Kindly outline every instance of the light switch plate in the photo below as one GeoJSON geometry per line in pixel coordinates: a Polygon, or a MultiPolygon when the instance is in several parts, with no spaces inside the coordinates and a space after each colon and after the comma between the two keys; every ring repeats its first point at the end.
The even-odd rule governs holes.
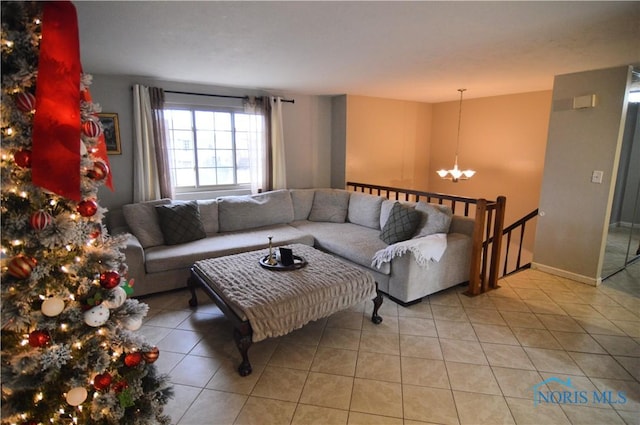
{"type": "Polygon", "coordinates": [[[592,172],[591,181],[592,183],[601,184],[603,180],[603,171],[595,170],[592,172]]]}
{"type": "Polygon", "coordinates": [[[573,98],[573,109],[580,109],[591,108],[595,107],[596,101],[596,94],[589,94],[591,95],[578,96],[573,98]]]}

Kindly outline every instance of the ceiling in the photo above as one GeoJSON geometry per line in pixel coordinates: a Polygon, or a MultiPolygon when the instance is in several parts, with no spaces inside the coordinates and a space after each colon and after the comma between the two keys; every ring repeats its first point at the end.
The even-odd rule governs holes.
{"type": "Polygon", "coordinates": [[[122,74],[209,85],[264,89],[276,94],[294,93],[320,95],[348,94],[428,102],[438,102],[458,99],[457,88],[466,88],[465,98],[480,97],[551,89],[554,75],[623,65],[640,63],[640,2],[500,2],[360,1],[352,2],[324,1],[317,2],[101,1],[77,1],[82,63],[87,72],[98,74],[122,74]]]}

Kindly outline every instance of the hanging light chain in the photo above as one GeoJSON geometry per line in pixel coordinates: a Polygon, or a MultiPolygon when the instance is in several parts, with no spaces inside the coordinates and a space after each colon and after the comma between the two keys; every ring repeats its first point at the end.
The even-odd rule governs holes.
{"type": "Polygon", "coordinates": [[[462,106],[463,94],[466,89],[458,89],[459,93],[460,91],[459,110],[458,122],[457,135],[456,156],[456,161],[457,163],[457,158],[459,151],[460,136],[461,128],[461,122],[462,106]]]}
{"type": "Polygon", "coordinates": [[[451,170],[446,170],[442,169],[437,171],[438,174],[441,178],[455,182],[457,182],[460,180],[465,180],[471,178],[475,173],[475,171],[468,169],[463,171],[458,168],[458,158],[460,138],[461,126],[462,102],[463,98],[463,94],[466,89],[457,89],[460,93],[459,107],[458,124],[456,146],[454,166],[451,170]]]}

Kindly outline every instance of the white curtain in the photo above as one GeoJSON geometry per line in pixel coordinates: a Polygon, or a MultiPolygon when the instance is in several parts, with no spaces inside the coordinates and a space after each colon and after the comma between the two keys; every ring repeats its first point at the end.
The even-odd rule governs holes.
{"type": "Polygon", "coordinates": [[[164,90],[157,87],[147,87],[140,85],[134,85],[134,124],[135,130],[134,153],[134,202],[138,202],[166,198],[173,198],[174,194],[169,163],[169,153],[164,114],[164,90]]]}
{"type": "Polygon", "coordinates": [[[149,92],[147,87],[136,84],[133,88],[133,105],[135,137],[134,142],[134,167],[133,202],[142,202],[161,198],[157,164],[156,159],[152,113],[149,92]]]}
{"type": "Polygon", "coordinates": [[[272,99],[271,118],[271,134],[272,164],[273,189],[287,189],[284,139],[283,132],[282,105],[282,97],[273,97],[272,99]]]}
{"type": "Polygon", "coordinates": [[[258,99],[251,97],[244,102],[244,110],[249,116],[250,123],[249,142],[250,175],[251,181],[251,192],[254,194],[267,190],[268,184],[267,139],[265,131],[266,126],[263,101],[265,98],[258,99]]]}

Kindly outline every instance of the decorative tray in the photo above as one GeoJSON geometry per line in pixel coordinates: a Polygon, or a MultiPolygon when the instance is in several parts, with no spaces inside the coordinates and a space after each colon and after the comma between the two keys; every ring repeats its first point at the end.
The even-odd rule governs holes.
{"type": "Polygon", "coordinates": [[[307,261],[302,257],[295,255],[293,257],[294,263],[290,265],[284,265],[279,262],[273,265],[268,263],[269,255],[260,258],[259,262],[262,267],[266,269],[277,271],[287,271],[301,269],[307,265],[307,261]]]}

